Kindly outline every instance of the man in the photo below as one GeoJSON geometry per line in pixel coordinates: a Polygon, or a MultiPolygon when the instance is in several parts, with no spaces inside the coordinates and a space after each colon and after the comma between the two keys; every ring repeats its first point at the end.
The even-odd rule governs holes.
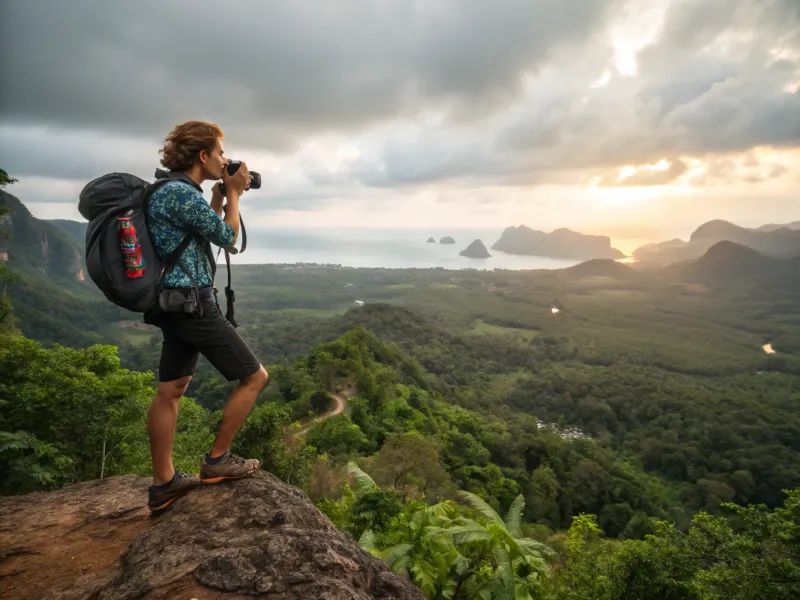
{"type": "Polygon", "coordinates": [[[211,123],[191,121],[177,126],[165,139],[161,163],[176,180],[160,186],[148,201],[148,228],[159,255],[164,258],[177,248],[188,233],[194,236],[183,252],[179,263],[164,276],[164,286],[187,291],[197,285],[202,309],[194,314],[175,312],[145,315],[145,320],[159,327],[163,333],[157,392],[148,414],[148,429],[153,467],[153,484],[150,488],[148,505],[151,511],[162,510],[197,485],[249,476],[259,468],[259,461],[252,459],[246,460],[230,452],[232,442],[251,410],[259,393],[267,382],[268,374],[231,324],[220,314],[213,289],[209,242],[221,247],[235,244],[239,231],[239,197],[249,187],[251,176],[244,162],[232,177],[227,174],[228,161],[224,154],[221,128],[211,123]],[[200,352],[229,381],[238,380],[224,411],[223,420],[212,448],[202,459],[199,478],[175,470],[172,463],[172,445],[180,400],[192,378],[200,352]],[[210,205],[203,197],[201,185],[204,181],[223,179],[225,198],[218,182],[213,187],[210,205]]]}

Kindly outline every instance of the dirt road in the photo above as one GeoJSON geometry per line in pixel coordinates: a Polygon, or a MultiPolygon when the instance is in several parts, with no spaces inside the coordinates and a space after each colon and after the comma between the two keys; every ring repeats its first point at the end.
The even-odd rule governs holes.
{"type": "Polygon", "coordinates": [[[319,422],[336,415],[342,414],[346,407],[346,399],[343,395],[334,393],[329,393],[329,395],[334,401],[334,406],[332,409],[310,421],[293,435],[305,435],[312,425],[319,422]]]}

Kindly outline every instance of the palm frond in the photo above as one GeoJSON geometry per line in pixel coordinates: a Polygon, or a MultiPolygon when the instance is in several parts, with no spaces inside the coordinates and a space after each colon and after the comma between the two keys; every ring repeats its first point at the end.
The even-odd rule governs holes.
{"type": "Polygon", "coordinates": [[[503,597],[513,600],[515,595],[515,577],[510,558],[506,550],[501,547],[496,547],[493,553],[498,565],[496,572],[496,577],[502,582],[500,587],[503,591],[503,597]]]}
{"type": "Polygon", "coordinates": [[[515,538],[519,538],[522,536],[521,525],[525,503],[523,494],[519,494],[509,508],[505,521],[506,528],[511,536],[515,538]]]}
{"type": "Polygon", "coordinates": [[[396,561],[391,566],[393,572],[411,579],[411,572],[413,565],[412,559],[414,559],[410,553],[398,557],[396,561]]]}
{"type": "Polygon", "coordinates": [[[465,526],[459,526],[448,528],[447,532],[453,537],[453,541],[458,545],[476,541],[483,541],[491,539],[492,535],[484,528],[478,525],[473,527],[465,526]]]}
{"type": "Polygon", "coordinates": [[[465,501],[470,506],[485,518],[491,522],[497,523],[497,524],[505,528],[505,524],[499,514],[480,497],[472,493],[464,491],[459,492],[459,494],[465,501]]]}
{"type": "Polygon", "coordinates": [[[526,554],[536,552],[544,556],[550,556],[554,554],[554,551],[547,545],[529,538],[518,538],[516,541],[520,548],[524,550],[526,554]]]}
{"type": "Polygon", "coordinates": [[[366,529],[362,535],[359,539],[359,544],[362,549],[375,555],[379,552],[378,545],[379,540],[378,535],[374,533],[371,529],[366,529]]]}
{"type": "Polygon", "coordinates": [[[358,492],[362,493],[368,490],[378,488],[377,484],[374,481],[368,474],[361,469],[353,462],[349,462],[347,466],[349,475],[352,475],[355,479],[358,492]]]}
{"type": "Polygon", "coordinates": [[[381,552],[381,557],[393,571],[395,566],[402,558],[409,558],[409,556],[413,547],[412,544],[405,543],[401,543],[386,549],[381,552]]]}

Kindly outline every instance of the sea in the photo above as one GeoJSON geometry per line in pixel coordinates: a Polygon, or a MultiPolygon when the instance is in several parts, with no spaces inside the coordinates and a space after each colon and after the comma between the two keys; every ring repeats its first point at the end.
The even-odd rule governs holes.
{"type": "MultiPolygon", "coordinates": [[[[272,229],[247,230],[248,244],[245,253],[231,257],[234,264],[287,264],[310,263],[358,267],[403,269],[410,268],[480,269],[485,270],[502,269],[517,270],[540,269],[558,269],[573,266],[581,261],[546,257],[513,255],[493,250],[491,246],[501,237],[502,229],[477,229],[423,230],[419,229],[276,228],[272,229]],[[485,259],[466,258],[458,254],[476,239],[483,241],[492,257],[485,259]],[[455,238],[456,244],[438,244],[443,235],[455,238]],[[429,237],[436,239],[438,243],[426,243],[429,237]]],[[[616,246],[628,254],[638,241],[616,246]]]]}

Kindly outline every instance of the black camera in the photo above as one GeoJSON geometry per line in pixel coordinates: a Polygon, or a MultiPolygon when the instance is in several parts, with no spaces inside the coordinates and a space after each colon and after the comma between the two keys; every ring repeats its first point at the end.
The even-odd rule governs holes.
{"type": "MultiPolygon", "coordinates": [[[[249,189],[259,189],[261,186],[261,177],[259,173],[251,170],[250,174],[252,177],[249,189]]],[[[234,175],[241,165],[241,161],[235,160],[229,160],[227,171],[230,176],[234,175]]],[[[225,191],[224,183],[220,182],[220,190],[224,197],[225,191]]]]}

